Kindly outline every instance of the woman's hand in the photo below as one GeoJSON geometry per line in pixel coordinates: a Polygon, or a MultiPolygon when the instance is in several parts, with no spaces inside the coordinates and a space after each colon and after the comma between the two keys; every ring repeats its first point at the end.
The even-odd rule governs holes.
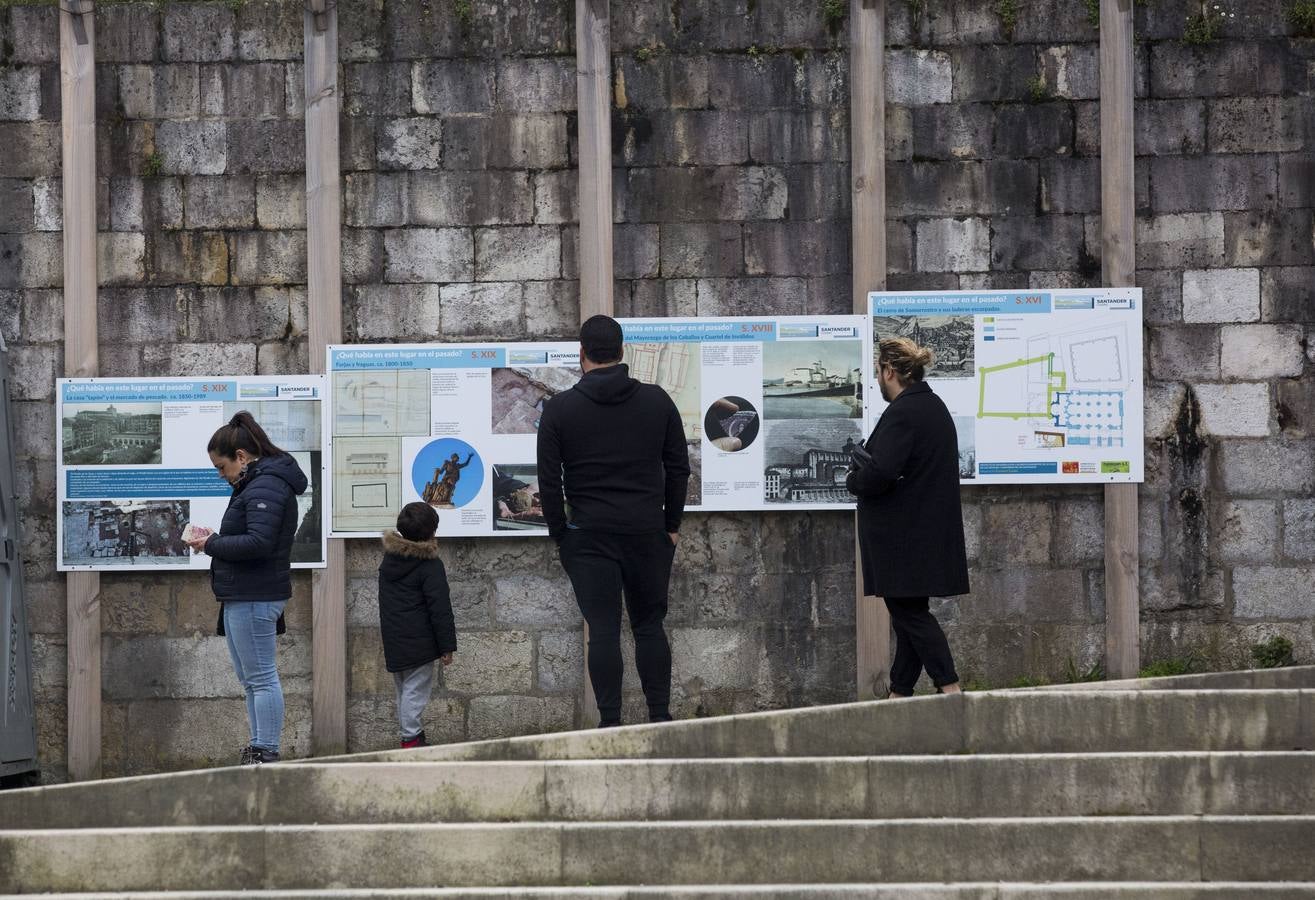
{"type": "Polygon", "coordinates": [[[204,553],[206,544],[210,535],[206,535],[189,541],[184,541],[195,553],[204,553]]]}

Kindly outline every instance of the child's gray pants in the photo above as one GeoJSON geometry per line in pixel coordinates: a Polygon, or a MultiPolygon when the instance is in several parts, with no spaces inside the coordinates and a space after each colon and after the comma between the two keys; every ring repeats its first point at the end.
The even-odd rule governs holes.
{"type": "Polygon", "coordinates": [[[434,661],[421,666],[392,674],[395,683],[398,717],[403,741],[415,737],[423,730],[422,716],[431,694],[434,669],[434,661]]]}

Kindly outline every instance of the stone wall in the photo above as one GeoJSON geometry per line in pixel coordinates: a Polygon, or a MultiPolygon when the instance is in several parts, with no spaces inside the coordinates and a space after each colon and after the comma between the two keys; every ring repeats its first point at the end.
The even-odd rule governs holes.
{"type": "MultiPolygon", "coordinates": [[[[1147,293],[1147,483],[1140,489],[1144,659],[1197,656],[1205,666],[1246,665],[1252,642],[1283,632],[1308,662],[1315,653],[1315,380],[1304,376],[1312,362],[1312,42],[1288,38],[1280,2],[1233,3],[1221,40],[1199,47],[1182,42],[1188,2],[1156,0],[1137,10],[1137,273],[1147,293]]],[[[344,323],[349,341],[570,338],[577,320],[573,4],[559,0],[377,0],[341,4],[344,323]]],[[[97,12],[102,374],[135,375],[305,371],[307,363],[300,3],[106,4],[97,12]]],[[[616,311],[627,316],[849,312],[847,12],[830,3],[751,0],[613,3],[616,311]]],[[[1015,18],[991,2],[888,3],[889,285],[912,289],[1091,285],[1100,279],[1098,45],[1085,0],[1020,0],[1015,18]]],[[[690,516],[677,560],[670,618],[679,716],[836,701],[853,697],[853,520],[845,512],[690,516]]],[[[58,40],[54,7],[0,5],[0,327],[11,346],[43,764],[58,779],[64,752],[64,588],[54,569],[53,377],[62,370],[58,40]]],[[[964,489],[974,594],[940,606],[966,679],[1000,685],[1022,676],[1057,679],[1100,663],[1104,631],[1102,492],[1090,488],[964,489]]],[[[499,540],[447,544],[462,648],[426,716],[430,736],[448,741],[568,728],[582,716],[580,617],[546,541],[499,540]]],[[[243,742],[243,712],[204,577],[103,575],[105,770],[113,775],[227,760],[243,742]]],[[[354,541],[348,551],[349,749],[373,749],[395,741],[391,681],[384,671],[376,626],[376,546],[354,541]]],[[[300,578],[281,649],[291,753],[309,751],[309,580],[300,578]]]]}

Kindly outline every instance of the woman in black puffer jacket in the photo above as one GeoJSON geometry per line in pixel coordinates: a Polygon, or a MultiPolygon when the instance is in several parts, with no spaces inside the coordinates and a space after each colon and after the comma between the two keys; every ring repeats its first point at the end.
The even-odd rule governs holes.
{"type": "Polygon", "coordinates": [[[211,577],[215,597],[221,604],[219,633],[226,638],[237,677],[244,687],[251,734],[249,745],[241,752],[240,764],[278,762],[285,704],[275,658],[276,634],[282,632],[282,612],[291,594],[291,551],[299,517],[296,497],[307,489],[307,478],[293,458],[272,443],[249,412],[241,411],[215,432],[206,449],[218,473],[234,487],[219,532],[190,542],[193,549],[212,556],[211,577]]]}

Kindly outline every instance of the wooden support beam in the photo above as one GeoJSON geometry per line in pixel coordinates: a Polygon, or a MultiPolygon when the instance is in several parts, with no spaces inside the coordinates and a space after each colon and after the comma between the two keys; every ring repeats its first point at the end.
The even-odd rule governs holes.
{"type": "MultiPolygon", "coordinates": [[[[1105,285],[1120,287],[1133,285],[1135,273],[1134,217],[1135,209],[1134,154],[1134,75],[1133,0],[1100,0],[1100,62],[1102,275],[1105,285]]],[[[1112,484],[1105,487],[1106,668],[1109,678],[1135,678],[1139,669],[1139,586],[1138,497],[1136,484],[1112,484]]]]}
{"type": "MultiPolygon", "coordinates": [[[[884,79],[885,0],[857,0],[851,3],[851,133],[853,312],[866,315],[868,292],[885,289],[886,280],[885,96],[884,79]]],[[[857,538],[856,519],[855,562],[856,598],[856,658],[857,698],[861,700],[884,696],[887,687],[890,659],[890,618],[882,599],[864,594],[857,538]]]]}
{"type": "MultiPolygon", "coordinates": [[[[341,218],[339,140],[339,110],[336,5],[310,0],[304,15],[305,107],[309,359],[311,373],[325,372],[327,346],[342,341],[341,278],[341,218]]],[[[342,754],[346,749],[346,720],[345,547],[343,539],[328,540],[327,567],[312,574],[312,753],[318,755],[342,754]]]]}
{"type": "MultiPolygon", "coordinates": [[[[596,314],[614,315],[611,137],[610,17],[609,0],[576,0],[577,90],[579,165],[578,174],[580,306],[579,313],[581,323],[596,314]]],[[[582,718],[585,725],[597,724],[596,699],[588,672],[588,624],[583,629],[585,673],[582,718]]]]}
{"type": "MultiPolygon", "coordinates": [[[[61,86],[65,373],[69,378],[98,376],[97,275],[95,150],[94,16],[91,3],[65,0],[59,14],[61,86]]],[[[66,574],[67,608],[67,767],[70,780],[96,779],[101,776],[101,641],[98,572],[75,572],[66,574]]]]}

